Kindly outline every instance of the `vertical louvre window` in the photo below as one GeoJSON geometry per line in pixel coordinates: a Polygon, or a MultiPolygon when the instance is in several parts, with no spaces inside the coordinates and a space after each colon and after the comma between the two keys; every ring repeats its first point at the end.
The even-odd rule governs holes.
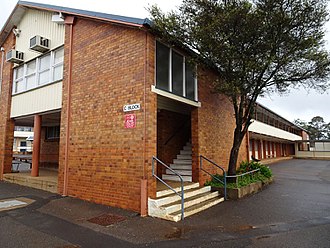
{"type": "Polygon", "coordinates": [[[49,83],[50,79],[50,58],[51,58],[50,54],[46,56],[40,58],[39,69],[39,84],[42,85],[48,83],[49,83]]]}
{"type": "Polygon", "coordinates": [[[26,82],[26,90],[34,88],[36,85],[36,62],[35,60],[28,63],[27,62],[26,70],[26,74],[25,78],[26,82]]]}
{"type": "Polygon", "coordinates": [[[169,67],[170,49],[162,44],[158,42],[157,41],[156,48],[156,63],[157,67],[156,74],[157,87],[161,89],[163,89],[169,91],[169,67]]]}
{"type": "Polygon", "coordinates": [[[58,50],[54,53],[53,71],[53,75],[54,81],[55,81],[59,80],[63,78],[63,68],[64,54],[64,50],[63,48],[58,50]]]}
{"type": "Polygon", "coordinates": [[[183,64],[184,66],[183,60],[183,56],[175,52],[172,52],[172,92],[175,94],[183,96],[183,64]]]}
{"type": "Polygon", "coordinates": [[[185,73],[186,85],[186,96],[188,99],[195,100],[195,78],[194,71],[191,66],[190,66],[186,64],[185,66],[185,70],[186,74],[185,73]]]}
{"type": "Polygon", "coordinates": [[[24,70],[24,66],[19,66],[21,67],[16,68],[14,74],[14,91],[24,91],[25,89],[25,84],[23,83],[24,79],[23,81],[24,70]]]}
{"type": "Polygon", "coordinates": [[[177,95],[187,98],[194,101],[197,101],[197,82],[194,71],[191,66],[187,65],[184,56],[163,44],[157,41],[156,46],[156,87],[159,89],[165,90],[177,95]]]}
{"type": "Polygon", "coordinates": [[[45,55],[37,58],[29,62],[14,69],[14,73],[13,94],[23,92],[37,87],[46,84],[63,79],[63,71],[64,49],[60,48],[45,55]]]}

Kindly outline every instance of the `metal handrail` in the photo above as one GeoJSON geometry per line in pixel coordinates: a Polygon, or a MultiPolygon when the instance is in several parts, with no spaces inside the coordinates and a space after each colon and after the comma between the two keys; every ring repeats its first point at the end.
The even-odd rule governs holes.
{"type": "Polygon", "coordinates": [[[181,220],[185,219],[184,218],[184,184],[182,176],[156,157],[154,155],[152,158],[152,175],[161,182],[165,185],[181,198],[181,220]],[[158,177],[156,173],[155,172],[155,162],[153,161],[157,161],[158,162],[166,168],[170,170],[172,172],[177,176],[179,177],[181,184],[181,194],[178,192],[163,180],[162,178],[158,177]]]}
{"type": "MultiPolygon", "coordinates": [[[[260,171],[260,168],[250,171],[240,174],[233,175],[229,176],[226,177],[228,178],[235,178],[242,177],[246,175],[254,173],[260,171]]],[[[238,180],[236,180],[236,185],[238,188],[238,180]]]]}
{"type": "Polygon", "coordinates": [[[214,179],[218,181],[224,185],[224,197],[227,201],[227,197],[226,180],[227,177],[225,169],[220,166],[211,160],[202,155],[200,155],[200,169],[205,172],[209,175],[214,179]],[[203,159],[207,161],[212,164],[218,168],[222,170],[224,178],[224,180],[223,181],[213,175],[203,168],[203,159]]]}

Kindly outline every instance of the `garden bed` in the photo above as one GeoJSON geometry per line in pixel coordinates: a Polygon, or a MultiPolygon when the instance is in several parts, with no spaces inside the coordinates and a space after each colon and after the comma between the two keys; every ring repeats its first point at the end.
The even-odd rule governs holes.
{"type": "MultiPolygon", "coordinates": [[[[238,188],[227,188],[227,198],[230,199],[234,199],[234,200],[242,198],[249,195],[254,194],[258,192],[263,190],[266,187],[273,182],[273,178],[271,177],[262,182],[255,182],[245,186],[238,188]]],[[[222,195],[224,195],[224,188],[222,187],[215,186],[211,186],[212,191],[220,191],[218,192],[222,195]]]]}

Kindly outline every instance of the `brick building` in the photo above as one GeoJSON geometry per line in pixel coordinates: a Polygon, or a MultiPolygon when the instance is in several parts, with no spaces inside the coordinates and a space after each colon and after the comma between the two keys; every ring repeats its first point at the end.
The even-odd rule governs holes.
{"type": "MultiPolygon", "coordinates": [[[[232,107],[228,99],[224,96],[211,93],[212,73],[202,67],[194,68],[185,62],[185,53],[162,43],[150,31],[150,20],[131,18],[49,5],[19,1],[0,34],[0,44],[2,48],[2,67],[0,134],[0,178],[11,172],[14,126],[30,126],[34,129],[32,176],[38,176],[40,167],[48,167],[57,168],[57,193],[67,195],[99,203],[133,210],[145,214],[147,206],[147,197],[155,197],[157,189],[156,179],[152,176],[152,161],[153,155],[169,165],[175,160],[182,149],[190,158],[190,168],[183,168],[185,180],[202,184],[208,179],[208,175],[199,170],[199,154],[204,156],[223,166],[227,166],[233,136],[234,120],[232,107]],[[201,77],[195,78],[193,73],[196,69],[201,77]]],[[[269,138],[268,134],[251,131],[250,142],[246,137],[240,150],[239,161],[249,159],[248,146],[263,135],[269,138]]],[[[157,166],[157,175],[171,181],[173,175],[161,166],[157,166]]],[[[265,158],[274,151],[266,147],[265,158]]],[[[205,165],[211,173],[216,171],[211,165],[205,165]]],[[[253,153],[257,150],[255,144],[253,153]]]]}

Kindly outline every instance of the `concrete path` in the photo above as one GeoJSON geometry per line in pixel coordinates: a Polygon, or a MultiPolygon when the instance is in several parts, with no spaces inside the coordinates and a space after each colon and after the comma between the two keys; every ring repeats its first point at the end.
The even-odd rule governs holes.
{"type": "Polygon", "coordinates": [[[271,165],[276,181],[264,191],[249,197],[236,201],[228,201],[196,215],[186,218],[183,222],[175,223],[148,217],[144,218],[139,217],[136,213],[90,203],[68,197],[64,198],[54,194],[8,183],[0,182],[0,200],[22,197],[35,201],[24,207],[4,211],[0,211],[0,248],[13,247],[62,247],[188,247],[307,247],[330,247],[330,161],[304,160],[290,160],[271,165]],[[122,221],[108,226],[103,226],[92,223],[88,220],[106,214],[122,217],[122,221]]]}

